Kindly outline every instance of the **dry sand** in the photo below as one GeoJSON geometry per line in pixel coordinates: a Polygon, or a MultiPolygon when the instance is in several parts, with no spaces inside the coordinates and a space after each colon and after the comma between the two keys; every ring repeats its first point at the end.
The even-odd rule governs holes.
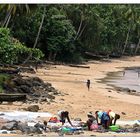
{"type": "Polygon", "coordinates": [[[42,110],[44,111],[48,111],[52,113],[57,113],[58,110],[63,109],[68,110],[70,113],[71,118],[79,117],[83,119],[84,120],[86,120],[86,116],[87,112],[92,111],[93,113],[97,110],[103,110],[108,111],[106,110],[111,109],[117,113],[121,114],[121,120],[131,120],[140,119],[140,98],[139,96],[135,96],[129,95],[122,93],[117,93],[117,91],[113,90],[113,88],[106,85],[107,84],[99,83],[97,82],[99,78],[101,78],[105,77],[108,72],[124,70],[123,69],[122,67],[140,66],[140,57],[132,57],[130,58],[118,60],[113,60],[110,62],[106,62],[92,61],[87,63],[87,66],[90,66],[90,69],[82,68],[78,68],[60,65],[51,66],[51,68],[49,69],[39,69],[38,73],[35,75],[46,81],[52,83],[53,86],[60,91],[68,94],[69,95],[61,96],[57,96],[55,102],[50,105],[41,105],[42,110]],[[87,78],[91,80],[91,87],[90,91],[88,91],[86,86],[86,82],[87,78]],[[122,115],[121,112],[125,112],[126,114],[127,115],[122,115]],[[110,90],[107,88],[112,88],[111,92],[107,92],[110,90]]]}
{"type": "MultiPolygon", "coordinates": [[[[23,75],[34,76],[38,76],[46,82],[52,83],[52,86],[62,92],[68,94],[63,96],[56,96],[55,102],[51,103],[50,105],[46,103],[47,104],[39,104],[41,111],[46,111],[51,113],[56,114],[58,110],[64,109],[70,111],[70,118],[80,118],[85,121],[87,118],[86,114],[90,111],[94,112],[97,110],[102,110],[106,111],[109,109],[111,109],[122,116],[120,120],[140,120],[140,96],[135,96],[129,95],[122,93],[117,93],[113,88],[102,83],[97,83],[98,79],[105,77],[108,72],[111,72],[123,70],[123,67],[140,66],[140,57],[136,56],[138,57],[133,57],[118,59],[111,60],[111,62],[91,61],[87,63],[87,66],[90,66],[90,69],[84,68],[80,68],[72,67],[61,65],[54,65],[50,66],[46,65],[46,67],[39,69],[36,74],[31,74],[23,73],[23,75]],[[86,83],[87,78],[91,80],[91,87],[90,91],[87,90],[86,83]],[[126,115],[123,115],[122,112],[125,112],[126,115]],[[111,90],[111,92],[108,91],[111,90]]],[[[19,103],[15,103],[12,105],[4,104],[0,105],[0,111],[11,110],[18,110],[29,105],[24,104],[22,105],[19,103]]],[[[135,136],[135,134],[129,134],[125,136],[135,136]]],[[[88,136],[92,134],[90,131],[86,136],[88,136]]],[[[115,134],[107,134],[110,136],[117,135],[115,134]]],[[[106,136],[106,134],[100,134],[100,136],[106,136]]],[[[140,136],[140,134],[136,134],[136,136],[140,136]]],[[[96,132],[95,135],[99,135],[96,132]]],[[[124,136],[123,134],[120,136],[124,136]]]]}

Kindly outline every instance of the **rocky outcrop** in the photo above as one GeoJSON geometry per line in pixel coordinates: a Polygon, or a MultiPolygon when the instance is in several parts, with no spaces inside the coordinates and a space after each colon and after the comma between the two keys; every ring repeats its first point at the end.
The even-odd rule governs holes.
{"type": "Polygon", "coordinates": [[[44,81],[37,77],[25,77],[18,75],[13,76],[10,80],[11,80],[11,81],[7,83],[5,81],[4,86],[5,92],[8,93],[10,92],[15,93],[26,94],[27,98],[27,102],[31,103],[36,102],[34,103],[41,102],[46,102],[50,101],[49,102],[54,100],[56,95],[61,94],[61,93],[56,90],[51,84],[46,82],[47,83],[42,82],[44,81]]]}

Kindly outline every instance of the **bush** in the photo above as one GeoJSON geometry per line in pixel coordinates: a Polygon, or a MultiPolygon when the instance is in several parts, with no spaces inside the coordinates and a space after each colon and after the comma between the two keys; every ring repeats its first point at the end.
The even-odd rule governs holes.
{"type": "Polygon", "coordinates": [[[8,28],[0,28],[0,63],[3,63],[12,64],[16,62],[18,62],[24,59],[26,59],[29,54],[32,53],[32,56],[36,59],[41,59],[39,58],[43,57],[43,53],[38,49],[28,48],[16,39],[12,37],[11,38],[10,31],[8,28]]]}

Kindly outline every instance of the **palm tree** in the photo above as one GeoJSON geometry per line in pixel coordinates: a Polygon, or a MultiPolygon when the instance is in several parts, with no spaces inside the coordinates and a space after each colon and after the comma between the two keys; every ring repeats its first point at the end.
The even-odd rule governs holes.
{"type": "Polygon", "coordinates": [[[6,11],[6,15],[4,20],[2,24],[2,27],[8,27],[9,22],[12,16],[14,16],[16,13],[18,11],[22,13],[26,11],[26,13],[29,13],[30,12],[30,8],[28,7],[32,7],[30,5],[26,4],[2,4],[1,6],[0,4],[0,9],[1,11],[4,10],[6,11]]]}
{"type": "MultiPolygon", "coordinates": [[[[44,5],[44,9],[41,21],[38,31],[35,41],[33,47],[34,49],[36,47],[39,37],[43,24],[46,12],[46,5],[44,5]]],[[[32,56],[32,51],[27,58],[23,63],[25,64],[32,56]]]]}

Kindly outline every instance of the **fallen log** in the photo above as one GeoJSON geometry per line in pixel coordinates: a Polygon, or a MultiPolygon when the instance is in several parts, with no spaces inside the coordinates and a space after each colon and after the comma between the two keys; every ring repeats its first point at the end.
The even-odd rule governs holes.
{"type": "Polygon", "coordinates": [[[85,52],[85,54],[92,57],[96,59],[101,59],[106,58],[108,57],[103,55],[99,55],[89,52],[85,52]]]}
{"type": "Polygon", "coordinates": [[[71,64],[68,66],[72,67],[85,68],[91,68],[88,66],[77,65],[71,64]]]}
{"type": "Polygon", "coordinates": [[[17,101],[25,101],[26,99],[26,94],[9,94],[3,93],[1,94],[0,95],[0,102],[2,103],[4,101],[10,102],[17,101]]]}
{"type": "Polygon", "coordinates": [[[13,70],[11,69],[0,69],[0,73],[13,74],[18,74],[20,70],[18,69],[13,70]]]}

